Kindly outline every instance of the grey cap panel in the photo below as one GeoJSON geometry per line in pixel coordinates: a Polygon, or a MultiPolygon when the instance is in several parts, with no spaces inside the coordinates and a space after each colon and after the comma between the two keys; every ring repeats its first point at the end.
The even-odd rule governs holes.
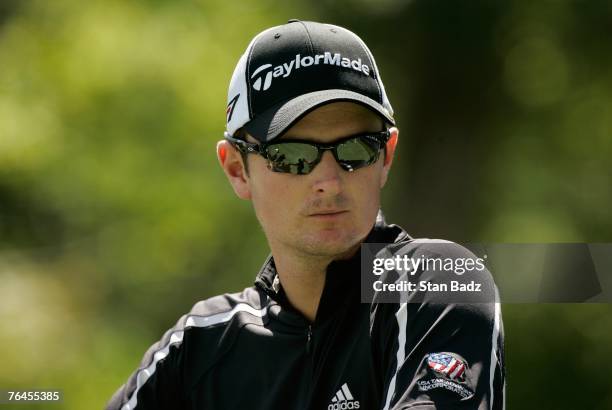
{"type": "Polygon", "coordinates": [[[371,98],[355,92],[341,89],[332,89],[312,92],[300,96],[274,106],[245,125],[245,129],[258,140],[265,142],[272,140],[282,135],[284,132],[308,113],[318,107],[332,102],[347,101],[354,102],[365,106],[384,119],[389,123],[395,125],[395,120],[381,104],[371,98]]]}

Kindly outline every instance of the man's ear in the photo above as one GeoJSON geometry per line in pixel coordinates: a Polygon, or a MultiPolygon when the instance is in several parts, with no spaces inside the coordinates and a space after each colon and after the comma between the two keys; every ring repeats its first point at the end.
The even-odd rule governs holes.
{"type": "Polygon", "coordinates": [[[240,152],[230,143],[226,140],[221,140],[217,142],[217,155],[219,162],[229,181],[234,191],[239,198],[247,200],[251,199],[250,181],[243,162],[240,152]]]}
{"type": "Polygon", "coordinates": [[[381,174],[380,187],[382,188],[386,183],[391,166],[393,161],[394,155],[398,140],[399,135],[399,131],[396,127],[392,127],[389,129],[390,133],[390,137],[386,144],[386,154],[384,158],[383,169],[381,174]]]}

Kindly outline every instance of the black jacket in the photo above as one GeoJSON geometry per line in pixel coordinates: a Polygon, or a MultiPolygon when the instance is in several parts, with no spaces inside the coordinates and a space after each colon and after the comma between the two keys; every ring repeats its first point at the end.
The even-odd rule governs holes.
{"type": "MultiPolygon", "coordinates": [[[[301,410],[388,409],[504,409],[503,331],[498,303],[448,304],[433,297],[422,302],[397,304],[360,303],[359,254],[349,260],[332,262],[328,267],[325,285],[315,320],[312,324],[289,304],[278,282],[273,257],[268,258],[256,278],[255,285],[237,293],[220,295],[200,302],[147,351],[140,366],[110,400],[106,409],[221,409],[301,410]],[[454,376],[435,370],[435,364],[454,359],[454,376]]],[[[426,250],[427,244],[413,239],[397,225],[387,225],[380,216],[365,242],[380,243],[411,244],[426,250]]],[[[469,252],[457,244],[449,243],[455,252],[469,252]]]]}

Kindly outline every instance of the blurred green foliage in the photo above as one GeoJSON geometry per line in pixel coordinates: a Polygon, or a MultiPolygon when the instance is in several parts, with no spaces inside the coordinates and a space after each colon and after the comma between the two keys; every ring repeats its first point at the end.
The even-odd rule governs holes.
{"type": "MultiPolygon", "coordinates": [[[[294,17],[342,24],[359,33],[373,50],[399,121],[401,140],[391,179],[383,195],[388,219],[405,227],[414,236],[440,237],[459,241],[560,242],[565,241],[612,242],[612,170],[608,159],[612,157],[612,9],[608,1],[474,2],[355,0],[310,2],[240,1],[149,1],[3,0],[0,11],[0,387],[62,387],[66,400],[57,409],[99,408],[136,367],[145,349],[199,299],[249,286],[268,251],[249,203],[236,199],[217,164],[213,148],[223,131],[227,87],[235,64],[254,33],[294,17]]],[[[612,308],[608,305],[504,305],[507,345],[509,408],[612,408],[609,373],[612,363],[612,308]]]]}

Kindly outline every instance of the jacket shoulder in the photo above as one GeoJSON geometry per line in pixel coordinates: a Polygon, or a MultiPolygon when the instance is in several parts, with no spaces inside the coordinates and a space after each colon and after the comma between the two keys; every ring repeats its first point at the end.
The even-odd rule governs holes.
{"type": "Polygon", "coordinates": [[[230,351],[242,328],[247,324],[255,324],[262,325],[266,318],[269,299],[265,294],[253,287],[249,287],[240,292],[223,294],[197,302],[184,318],[184,335],[182,347],[184,357],[183,364],[185,386],[188,390],[200,377],[217,363],[230,351]]]}
{"type": "Polygon", "coordinates": [[[171,408],[180,400],[202,374],[209,370],[231,346],[242,324],[250,320],[261,320],[265,313],[267,298],[252,286],[240,292],[214,296],[197,302],[188,313],[182,316],[173,327],[167,330],[162,337],[147,350],[138,368],[134,371],[125,384],[118,389],[107,405],[106,410],[148,408],[171,408]]]}
{"type": "MultiPolygon", "coordinates": [[[[235,313],[243,311],[253,313],[261,310],[265,308],[270,299],[252,285],[239,292],[231,293],[227,293],[211,297],[197,302],[186,316],[187,318],[208,317],[219,315],[218,321],[224,322],[224,318],[228,318],[225,314],[232,312],[235,313]]],[[[184,327],[190,327],[197,326],[194,321],[187,320],[184,327]]],[[[209,318],[210,323],[215,321],[209,318]]]]}

